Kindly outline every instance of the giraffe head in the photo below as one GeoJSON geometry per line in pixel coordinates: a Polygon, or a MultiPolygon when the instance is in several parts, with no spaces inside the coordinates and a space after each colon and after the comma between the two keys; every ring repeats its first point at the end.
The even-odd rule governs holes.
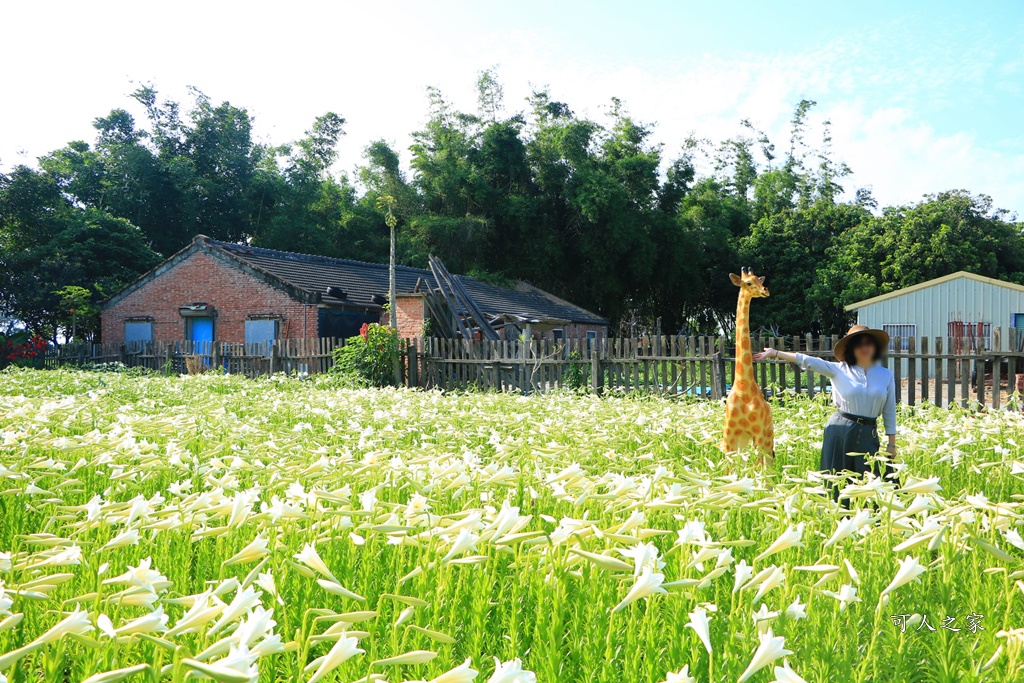
{"type": "Polygon", "coordinates": [[[741,288],[741,293],[753,298],[764,298],[769,296],[769,291],[764,285],[764,276],[756,277],[748,266],[741,268],[741,275],[730,273],[730,278],[733,284],[741,288]]]}

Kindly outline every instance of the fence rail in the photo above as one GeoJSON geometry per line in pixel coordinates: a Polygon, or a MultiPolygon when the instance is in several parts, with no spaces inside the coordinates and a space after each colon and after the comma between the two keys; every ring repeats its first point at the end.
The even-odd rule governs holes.
{"type": "MultiPolygon", "coordinates": [[[[735,375],[735,353],[732,340],[724,337],[675,335],[632,338],[506,341],[441,339],[405,340],[400,344],[402,381],[406,386],[452,390],[466,389],[541,392],[565,387],[587,389],[595,393],[614,391],[719,399],[727,394],[735,375]]],[[[896,337],[884,361],[894,373],[898,401],[913,405],[924,401],[940,405],[1003,407],[1024,383],[1024,337],[1018,329],[993,328],[989,345],[978,345],[967,337],[896,337]]],[[[334,350],[342,344],[341,339],[286,339],[262,344],[211,342],[139,342],[65,346],[47,351],[45,365],[116,363],[177,373],[212,370],[255,376],[280,372],[306,374],[324,373],[332,367],[334,350]]],[[[777,360],[754,363],[754,373],[765,395],[818,395],[830,391],[827,377],[777,360]]],[[[839,336],[803,336],[751,338],[754,350],[770,347],[830,358],[839,336]]]]}

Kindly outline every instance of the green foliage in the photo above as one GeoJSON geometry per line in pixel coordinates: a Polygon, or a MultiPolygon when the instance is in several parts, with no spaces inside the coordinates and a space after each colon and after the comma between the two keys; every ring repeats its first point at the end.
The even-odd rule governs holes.
{"type": "Polygon", "coordinates": [[[569,356],[570,363],[565,370],[562,381],[564,387],[574,391],[579,391],[588,388],[591,369],[590,364],[583,361],[583,355],[578,351],[572,351],[569,356]]]}
{"type": "Polygon", "coordinates": [[[993,208],[989,198],[959,190],[932,195],[917,204],[879,209],[868,188],[857,188],[843,201],[848,166],[833,157],[829,122],[816,119],[813,100],[801,100],[794,108],[788,144],[779,149],[751,120],[741,121],[741,134],[720,142],[691,137],[672,155],[652,141],[655,127],[632,116],[614,97],[602,117],[583,117],[542,89],[532,94],[524,111],[507,111],[497,71],[491,68],[478,74],[476,111],[458,111],[437,89],[429,89],[426,123],[412,134],[406,177],[401,151],[382,139],[370,143],[352,178],[332,173],[346,121],[331,111],[316,118],[300,140],[277,146],[255,142],[249,110],[192,90],[188,104],[162,99],[153,86],[143,86],[130,95],[146,112],[139,122],[121,107],[94,121],[95,141],[73,141],[40,159],[39,170],[21,166],[0,177],[0,311],[48,337],[73,326],[82,338],[95,337],[99,327],[94,313],[69,317],[57,291],[71,285],[89,290],[92,306],[189,242],[196,233],[278,249],[387,263],[393,234],[397,263],[424,267],[430,254],[438,255],[453,272],[472,273],[502,285],[524,280],[618,322],[627,317],[666,332],[714,333],[731,330],[737,293],[726,275],[746,264],[765,274],[773,296],[753,310],[754,324],[780,334],[839,333],[847,326],[844,304],[960,269],[1024,283],[1024,239],[1020,222],[993,208]],[[823,130],[820,140],[808,140],[810,129],[823,130]]]}
{"type": "Polygon", "coordinates": [[[345,345],[335,350],[332,372],[348,379],[357,385],[379,387],[395,385],[395,364],[398,353],[398,339],[396,330],[388,326],[373,323],[363,325],[359,335],[346,340],[345,345]]]}

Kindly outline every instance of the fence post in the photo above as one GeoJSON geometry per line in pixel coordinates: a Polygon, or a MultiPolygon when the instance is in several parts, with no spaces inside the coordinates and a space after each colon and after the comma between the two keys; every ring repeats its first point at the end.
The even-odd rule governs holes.
{"type": "Polygon", "coordinates": [[[211,345],[211,368],[216,371],[220,371],[222,366],[221,361],[222,356],[221,341],[213,341],[211,345]]]}
{"type": "Polygon", "coordinates": [[[596,339],[594,344],[591,349],[590,359],[591,371],[591,388],[593,393],[599,396],[603,393],[604,375],[599,354],[597,341],[596,339]]]}
{"type": "Polygon", "coordinates": [[[279,347],[275,339],[271,344],[269,366],[269,375],[273,375],[277,371],[279,362],[279,347]]]}
{"type": "MultiPolygon", "coordinates": [[[[805,377],[807,395],[810,399],[814,397],[814,373],[809,368],[805,377]]],[[[808,333],[805,338],[806,348],[806,353],[809,355],[813,355],[813,350],[814,342],[812,334],[808,333]]]]}
{"type": "Polygon", "coordinates": [[[712,348],[716,349],[711,356],[711,395],[712,399],[721,399],[725,394],[725,365],[724,356],[725,341],[724,337],[718,340],[717,344],[712,341],[712,348]]]}
{"type": "Polygon", "coordinates": [[[165,354],[164,375],[170,375],[173,369],[172,362],[172,345],[168,343],[165,350],[165,354]]]}
{"type": "Polygon", "coordinates": [[[419,386],[419,356],[417,348],[417,341],[415,338],[409,340],[407,348],[408,380],[408,387],[413,388],[419,386]]]}
{"type": "Polygon", "coordinates": [[[1002,344],[1002,334],[1001,327],[997,326],[992,330],[993,334],[993,341],[992,345],[994,354],[992,358],[993,368],[992,376],[993,380],[992,408],[999,409],[1001,402],[1001,386],[1002,382],[1001,369],[1001,363],[1002,359],[1000,355],[1003,349],[1002,344]]]}
{"type": "Polygon", "coordinates": [[[725,358],[726,358],[727,340],[725,337],[721,337],[718,342],[719,352],[718,368],[719,386],[718,385],[719,398],[724,398],[727,394],[727,368],[725,358]]]}
{"type": "Polygon", "coordinates": [[[916,405],[916,370],[917,360],[916,355],[917,351],[916,344],[916,336],[910,336],[907,340],[908,357],[907,361],[908,365],[908,395],[907,404],[911,406],[916,405]]]}
{"type": "Polygon", "coordinates": [[[984,356],[978,355],[975,361],[976,394],[978,409],[984,409],[986,402],[985,371],[985,363],[984,356]]]}

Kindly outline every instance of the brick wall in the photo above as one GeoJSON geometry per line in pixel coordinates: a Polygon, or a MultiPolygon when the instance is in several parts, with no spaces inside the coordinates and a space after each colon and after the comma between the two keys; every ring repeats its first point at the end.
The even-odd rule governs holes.
{"type": "Polygon", "coordinates": [[[149,316],[154,320],[154,339],[161,341],[181,340],[185,338],[185,323],[178,308],[202,301],[215,309],[215,339],[227,342],[244,342],[244,324],[247,317],[274,314],[280,316],[280,338],[317,337],[317,307],[299,302],[279,290],[209,254],[199,251],[186,258],[102,312],[102,341],[107,342],[124,342],[124,323],[127,318],[149,316]]]}
{"type": "Polygon", "coordinates": [[[581,324],[568,324],[564,327],[566,339],[585,339],[589,331],[597,332],[597,339],[607,338],[607,329],[605,326],[581,324]]]}
{"type": "MultiPolygon", "coordinates": [[[[397,293],[396,300],[397,325],[400,339],[418,339],[422,337],[423,324],[426,317],[426,309],[423,295],[418,293],[397,293]]],[[[381,313],[381,324],[386,325],[390,323],[389,315],[386,311],[381,313]]]]}

